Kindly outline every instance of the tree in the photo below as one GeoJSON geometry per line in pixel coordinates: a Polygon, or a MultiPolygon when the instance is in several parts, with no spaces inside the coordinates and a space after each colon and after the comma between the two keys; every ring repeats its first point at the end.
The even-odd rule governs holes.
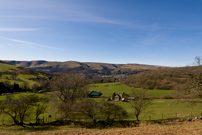
{"type": "Polygon", "coordinates": [[[112,95],[112,100],[114,100],[114,98],[116,95],[115,91],[112,95]]]}
{"type": "Polygon", "coordinates": [[[18,75],[17,73],[13,72],[11,74],[11,78],[14,80],[16,80],[18,75]]]}
{"type": "Polygon", "coordinates": [[[21,89],[19,85],[20,84],[14,83],[12,87],[12,89],[14,92],[18,92],[22,90],[21,89]]]}
{"type": "Polygon", "coordinates": [[[32,86],[32,91],[34,92],[38,92],[36,91],[40,90],[40,88],[35,82],[32,86]]]}
{"type": "Polygon", "coordinates": [[[136,89],[132,91],[132,94],[134,98],[134,100],[131,100],[130,103],[133,109],[134,109],[134,113],[137,121],[139,122],[140,121],[139,119],[139,115],[146,110],[149,105],[151,105],[151,100],[147,98],[146,91],[147,90],[140,89],[136,89]]]}
{"type": "Polygon", "coordinates": [[[124,92],[123,92],[122,96],[123,98],[127,98],[129,95],[124,92]]]}
{"type": "Polygon", "coordinates": [[[100,103],[100,107],[99,110],[101,111],[99,111],[102,116],[102,119],[108,122],[112,120],[124,118],[128,116],[127,112],[124,108],[123,110],[123,107],[113,103],[107,101],[103,101],[100,103]]]}
{"type": "Polygon", "coordinates": [[[35,107],[36,105],[35,117],[36,123],[35,121],[36,124],[40,123],[40,119],[39,116],[44,113],[45,113],[46,110],[48,106],[47,104],[48,100],[48,98],[44,97],[43,96],[40,100],[40,102],[36,103],[35,107]]]}
{"type": "Polygon", "coordinates": [[[8,87],[6,88],[10,90],[12,86],[11,87],[11,82],[9,81],[5,81],[3,82],[5,87],[8,87]]]}
{"type": "Polygon", "coordinates": [[[83,100],[79,103],[78,103],[77,107],[78,113],[78,115],[83,117],[85,118],[89,118],[95,123],[99,116],[100,115],[99,110],[100,106],[98,102],[97,102],[93,99],[89,99],[87,98],[83,100]]]}
{"type": "Polygon", "coordinates": [[[85,86],[87,85],[86,79],[80,75],[76,74],[61,74],[63,75],[58,75],[54,77],[53,78],[50,83],[50,87],[52,91],[55,91],[55,93],[54,93],[61,101],[71,103],[71,104],[75,102],[76,98],[83,97],[87,95],[87,91],[85,86]]]}
{"type": "Polygon", "coordinates": [[[70,104],[72,103],[64,102],[60,101],[62,100],[56,100],[54,107],[57,106],[57,112],[58,110],[57,114],[58,113],[61,115],[62,119],[66,119],[73,120],[75,115],[75,113],[74,113],[76,109],[76,103],[70,104]]]}
{"type": "Polygon", "coordinates": [[[201,58],[202,57],[198,56],[196,57],[195,58],[195,62],[197,66],[192,67],[192,68],[188,73],[186,77],[186,81],[184,87],[179,88],[177,92],[175,93],[177,98],[182,99],[184,100],[182,101],[188,101],[189,103],[193,103],[192,100],[193,102],[195,98],[201,98],[202,96],[202,71],[201,62],[201,58]],[[188,100],[185,100],[186,99],[188,100]]]}
{"type": "Polygon", "coordinates": [[[14,98],[13,95],[10,95],[6,97],[6,99],[0,102],[0,112],[9,115],[11,117],[16,125],[20,125],[22,126],[24,125],[24,121],[25,117],[29,117],[31,115],[34,108],[40,100],[40,98],[38,96],[34,95],[23,95],[21,96],[17,99],[14,98]]]}
{"type": "Polygon", "coordinates": [[[2,81],[1,83],[0,81],[0,95],[2,93],[6,93],[7,92],[7,88],[2,81]]]}
{"type": "Polygon", "coordinates": [[[201,56],[196,56],[195,59],[195,64],[198,66],[200,66],[202,63],[201,64],[202,60],[201,56]]]}
{"type": "Polygon", "coordinates": [[[22,89],[27,90],[31,89],[30,88],[30,86],[28,82],[24,82],[22,85],[22,89]]]}
{"type": "Polygon", "coordinates": [[[73,117],[73,113],[71,113],[75,110],[76,100],[77,99],[84,97],[87,97],[87,88],[85,87],[87,84],[86,79],[80,75],[79,74],[75,74],[71,73],[69,74],[65,74],[57,75],[52,78],[50,82],[50,88],[52,92],[53,90],[53,96],[57,96],[59,100],[58,102],[56,98],[56,100],[59,113],[61,113],[63,117],[64,118],[68,118],[71,120],[73,117]]]}

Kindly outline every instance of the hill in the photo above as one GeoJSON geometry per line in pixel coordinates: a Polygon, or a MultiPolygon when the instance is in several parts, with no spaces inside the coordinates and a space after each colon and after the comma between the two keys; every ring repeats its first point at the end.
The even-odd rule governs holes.
{"type": "Polygon", "coordinates": [[[7,72],[12,71],[17,69],[17,66],[6,64],[4,63],[0,63],[0,72],[7,72]]]}
{"type": "Polygon", "coordinates": [[[4,62],[0,62],[0,93],[17,92],[17,91],[28,90],[32,89],[39,90],[43,88],[42,83],[45,85],[46,80],[48,80],[48,74],[47,74],[33,70],[34,69],[29,69],[21,67],[18,67],[14,65],[7,64],[4,62]]]}
{"type": "Polygon", "coordinates": [[[144,71],[154,70],[159,69],[164,69],[169,67],[151,65],[135,64],[113,64],[103,63],[83,62],[70,61],[62,62],[58,62],[38,61],[3,61],[11,64],[16,65],[16,66],[28,68],[36,70],[43,71],[51,73],[61,73],[67,71],[73,71],[71,70],[77,71],[88,74],[90,73],[95,74],[109,75],[116,74],[125,74],[129,75],[130,74],[135,74],[144,71]]]}
{"type": "MultiPolygon", "coordinates": [[[[189,67],[182,67],[165,69],[149,71],[129,76],[124,82],[127,85],[132,87],[150,89],[156,89],[175,90],[183,88],[189,86],[186,86],[186,82],[188,81],[188,76],[193,75],[197,75],[197,72],[198,73],[202,73],[202,66],[191,66],[189,67]]],[[[198,78],[201,79],[202,79],[202,78],[198,78]]],[[[198,74],[199,75],[201,74],[198,74]]]]}

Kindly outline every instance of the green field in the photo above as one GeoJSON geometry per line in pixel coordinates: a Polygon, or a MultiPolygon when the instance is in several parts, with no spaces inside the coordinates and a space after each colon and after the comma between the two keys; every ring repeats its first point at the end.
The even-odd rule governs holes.
{"type": "MultiPolygon", "coordinates": [[[[162,98],[172,96],[173,91],[171,90],[148,90],[147,93],[149,96],[155,98],[160,98],[158,99],[153,99],[152,102],[153,103],[152,105],[148,107],[147,113],[142,114],[140,117],[141,120],[148,120],[166,119],[178,117],[179,118],[189,117],[200,116],[202,111],[202,103],[197,103],[195,107],[194,105],[191,109],[186,103],[177,103],[177,100],[173,99],[164,99],[162,98]]],[[[135,88],[132,88],[120,83],[101,83],[99,84],[93,84],[89,85],[89,91],[98,91],[102,92],[103,95],[101,96],[106,97],[111,97],[114,92],[117,93],[121,94],[124,92],[130,95],[132,90],[135,88]]],[[[130,116],[128,119],[135,119],[134,115],[133,114],[133,110],[129,102],[118,102],[116,103],[122,106],[126,109],[130,116]]],[[[100,101],[102,99],[96,99],[96,100],[100,101]]]]}
{"type": "MultiPolygon", "coordinates": [[[[145,112],[140,115],[140,120],[161,120],[162,118],[165,119],[180,118],[184,119],[183,118],[193,117],[192,118],[201,116],[202,108],[202,103],[197,103],[196,106],[190,107],[188,107],[188,104],[184,103],[177,103],[177,101],[173,99],[154,99],[156,100],[152,100],[152,105],[148,107],[148,108],[145,112]]],[[[125,102],[117,102],[117,103],[125,108],[129,114],[130,115],[128,119],[133,120],[135,119],[135,117],[133,113],[133,109],[130,104],[131,103],[125,102]]]]}
{"type": "Polygon", "coordinates": [[[38,84],[38,82],[31,80],[29,79],[33,78],[37,78],[37,75],[25,74],[18,74],[17,79],[13,79],[12,80],[11,75],[2,75],[0,79],[0,83],[1,82],[9,81],[11,85],[15,83],[19,84],[21,87],[25,81],[26,82],[31,86],[34,84],[38,84]]]}
{"type": "MultiPolygon", "coordinates": [[[[125,93],[130,95],[132,91],[135,88],[132,88],[120,83],[100,83],[98,84],[93,84],[89,85],[88,89],[90,90],[88,91],[98,91],[102,92],[103,95],[101,96],[107,97],[108,97],[108,98],[112,96],[114,92],[120,94],[122,94],[124,91],[125,93]]],[[[166,96],[168,96],[172,94],[172,90],[148,90],[147,95],[148,93],[148,96],[159,98],[166,96]]]]}
{"type": "MultiPolygon", "coordinates": [[[[16,99],[20,97],[21,96],[26,95],[24,96],[30,95],[34,95],[32,94],[39,96],[39,97],[44,96],[49,96],[49,94],[43,94],[28,92],[24,92],[22,93],[13,94],[10,96],[14,96],[15,99],[16,97],[16,99]]],[[[13,121],[8,115],[4,114],[2,115],[0,115],[0,125],[5,124],[12,124],[13,122],[13,121]]],[[[34,114],[33,116],[29,117],[29,119],[25,119],[25,123],[27,123],[34,122],[35,120],[34,114]]],[[[41,117],[46,117],[50,114],[52,114],[51,109],[50,112],[48,108],[47,111],[48,109],[47,113],[44,114],[40,117],[43,118],[41,117]]],[[[2,100],[6,99],[6,96],[0,96],[0,100],[2,100]]]]}
{"type": "MultiPolygon", "coordinates": [[[[140,116],[140,120],[157,120],[175,118],[186,118],[191,117],[193,118],[197,116],[199,117],[201,115],[202,109],[202,103],[197,103],[195,107],[194,105],[192,108],[188,107],[186,103],[179,103],[174,99],[164,99],[160,98],[171,94],[172,92],[168,90],[148,90],[148,92],[151,97],[155,97],[160,99],[153,99],[152,102],[153,104],[147,108],[146,113],[142,113],[140,116]]],[[[133,88],[127,87],[126,85],[119,83],[106,83],[102,84],[93,84],[89,85],[89,91],[100,91],[104,94],[102,98],[95,98],[96,101],[107,100],[108,98],[106,97],[111,97],[114,92],[118,93],[122,93],[124,92],[130,94],[133,88]]],[[[130,104],[129,102],[120,102],[110,101],[122,106],[125,110],[126,109],[129,115],[128,120],[135,120],[135,117],[133,113],[133,109],[130,104]]],[[[46,121],[54,121],[58,116],[59,118],[59,114],[55,113],[52,109],[48,109],[46,113],[41,116],[42,117],[46,118],[46,121]],[[48,115],[52,115],[52,119],[47,119],[48,115]]],[[[9,116],[3,115],[5,116],[0,116],[0,126],[2,123],[4,119],[4,122],[12,123],[11,119],[7,117],[9,116]]],[[[16,98],[23,94],[31,94],[29,93],[20,93],[14,95],[16,98]]],[[[34,118],[29,119],[31,120],[26,120],[26,123],[33,122],[34,118]]],[[[1,100],[5,99],[5,96],[0,96],[0,100],[1,100]]],[[[38,94],[41,96],[44,94],[38,94]]]]}
{"type": "Polygon", "coordinates": [[[0,64],[0,72],[11,71],[12,70],[16,70],[17,68],[17,66],[7,64],[1,63],[0,64]]]}
{"type": "Polygon", "coordinates": [[[15,83],[19,84],[21,86],[26,82],[30,87],[31,89],[34,84],[40,85],[38,84],[40,83],[33,79],[39,78],[43,78],[47,79],[47,76],[44,75],[38,72],[34,72],[28,69],[19,68],[16,66],[8,64],[0,63],[0,82],[5,82],[5,81],[10,83],[10,85],[13,85],[15,83]],[[12,74],[16,73],[15,74],[15,75],[12,74]]]}

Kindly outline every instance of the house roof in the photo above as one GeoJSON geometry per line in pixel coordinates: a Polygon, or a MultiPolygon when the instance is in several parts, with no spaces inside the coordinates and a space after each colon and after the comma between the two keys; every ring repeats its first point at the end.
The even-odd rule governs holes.
{"type": "Polygon", "coordinates": [[[134,100],[136,98],[132,97],[127,97],[128,100],[134,100]]]}
{"type": "Polygon", "coordinates": [[[90,94],[92,96],[99,96],[103,94],[101,92],[91,91],[90,94]]]}

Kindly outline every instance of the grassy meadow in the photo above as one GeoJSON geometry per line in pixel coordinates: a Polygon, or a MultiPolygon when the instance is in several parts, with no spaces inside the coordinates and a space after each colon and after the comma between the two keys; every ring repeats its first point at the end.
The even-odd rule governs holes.
{"type": "MultiPolygon", "coordinates": [[[[194,106],[190,108],[186,103],[177,103],[177,100],[173,99],[163,99],[162,97],[172,94],[172,90],[148,90],[148,94],[155,99],[152,100],[152,105],[148,107],[148,108],[145,112],[140,115],[140,120],[144,121],[153,120],[169,119],[174,118],[184,118],[193,117],[200,116],[202,111],[202,103],[198,103],[194,106]]],[[[101,98],[95,98],[96,101],[106,100],[110,97],[111,97],[114,92],[118,93],[122,93],[124,92],[128,94],[130,94],[133,88],[132,88],[120,83],[104,83],[99,84],[92,84],[88,86],[89,91],[99,91],[103,93],[103,94],[101,98]]],[[[125,119],[130,120],[135,120],[135,117],[133,113],[133,109],[130,104],[129,102],[119,102],[111,101],[121,106],[125,109],[126,109],[129,115],[130,116],[127,118],[125,119]]],[[[55,120],[55,119],[60,116],[51,109],[48,109],[48,110],[45,114],[41,115],[41,119],[43,116],[48,121],[47,116],[52,115],[51,121],[55,120]]],[[[3,121],[8,123],[12,123],[12,122],[5,114],[4,116],[0,116],[0,125],[1,125],[3,121]]],[[[14,95],[17,99],[20,95],[25,94],[34,94],[32,93],[19,93],[14,95]]],[[[33,122],[34,118],[25,121],[28,122],[26,123],[33,122]]],[[[0,100],[6,99],[5,98],[5,96],[0,96],[0,100]]],[[[44,94],[37,94],[41,96],[44,94]]],[[[45,93],[46,95],[51,93],[45,93]]]]}
{"type": "Polygon", "coordinates": [[[10,71],[18,69],[17,68],[17,66],[7,64],[1,63],[0,64],[0,72],[10,71]]]}
{"type": "MultiPolygon", "coordinates": [[[[98,135],[103,134],[116,134],[117,132],[121,134],[154,134],[158,132],[159,135],[163,134],[168,133],[175,135],[188,133],[189,134],[195,133],[196,134],[202,134],[201,125],[202,127],[202,122],[198,121],[192,122],[169,122],[165,124],[149,124],[148,121],[167,119],[171,119],[175,118],[186,119],[190,117],[194,118],[201,115],[202,109],[202,103],[198,103],[192,107],[188,107],[186,103],[179,103],[174,99],[163,99],[162,97],[172,94],[172,91],[166,90],[148,90],[148,92],[151,97],[156,97],[152,101],[152,105],[148,107],[145,113],[140,114],[140,119],[142,123],[140,127],[126,128],[116,128],[99,130],[97,129],[85,129],[75,126],[74,124],[65,126],[50,126],[46,125],[42,126],[26,126],[26,128],[21,127],[17,126],[0,126],[0,135],[8,134],[9,135],[15,134],[16,135],[35,135],[33,134],[42,135],[51,135],[58,134],[65,135],[78,134],[82,134],[86,135],[91,134],[98,135]]],[[[107,100],[114,92],[119,93],[124,93],[130,94],[133,88],[127,87],[126,85],[119,83],[107,83],[103,84],[93,84],[89,85],[89,91],[100,91],[104,94],[102,98],[95,98],[96,101],[107,100]]],[[[50,122],[56,120],[59,116],[59,114],[55,113],[50,106],[46,113],[40,116],[45,118],[45,123],[50,122]],[[49,114],[53,117],[48,118],[49,114]]],[[[133,114],[133,109],[129,102],[117,102],[111,101],[121,106],[128,111],[129,116],[126,120],[135,120],[135,116],[133,114]]],[[[5,114],[0,116],[0,125],[7,124],[11,124],[14,122],[5,114]]],[[[29,92],[27,93],[21,93],[12,95],[17,98],[21,95],[34,94],[29,92]]],[[[25,120],[26,123],[34,122],[34,117],[25,120]]],[[[44,94],[33,93],[42,96],[51,94],[49,93],[42,93],[44,94]]],[[[5,99],[5,96],[0,96],[0,100],[5,99]]]]}
{"type": "Polygon", "coordinates": [[[26,82],[28,83],[30,87],[34,85],[35,84],[39,84],[39,83],[33,80],[30,79],[35,78],[37,78],[37,75],[29,74],[18,74],[17,77],[17,79],[11,79],[11,75],[2,75],[0,79],[0,83],[1,82],[9,81],[11,85],[15,83],[19,84],[20,86],[24,85],[22,84],[26,82]]]}
{"type": "MultiPolygon", "coordinates": [[[[153,97],[154,98],[152,101],[152,105],[148,107],[149,108],[145,111],[146,113],[141,114],[140,117],[141,120],[159,120],[164,119],[179,118],[183,118],[200,116],[202,111],[202,103],[197,103],[195,106],[189,107],[187,103],[178,103],[178,100],[174,99],[164,99],[164,97],[168,97],[172,96],[173,92],[172,90],[148,90],[147,93],[149,97],[153,97]]],[[[102,92],[102,96],[108,98],[112,96],[114,92],[117,93],[121,94],[124,92],[130,95],[132,91],[135,88],[132,88],[120,83],[102,83],[98,84],[92,84],[88,86],[89,91],[98,91],[102,92]]],[[[132,120],[136,119],[133,113],[133,109],[130,104],[129,102],[115,102],[125,108],[129,114],[129,117],[126,119],[132,120]]],[[[101,99],[100,98],[96,99],[96,100],[100,101],[101,99]]]]}
{"type": "Polygon", "coordinates": [[[11,84],[9,85],[13,85],[15,83],[19,84],[21,88],[26,82],[30,87],[31,89],[34,84],[40,85],[40,84],[37,80],[37,78],[43,78],[47,79],[47,76],[42,74],[38,72],[32,72],[31,70],[27,69],[25,69],[21,68],[21,69],[16,66],[8,64],[0,63],[0,82],[7,82],[11,84]],[[13,77],[12,73],[16,73],[15,77],[13,77]]]}
{"type": "MultiPolygon", "coordinates": [[[[111,98],[114,92],[120,94],[122,94],[124,91],[125,93],[130,95],[132,91],[135,88],[129,87],[127,86],[118,82],[119,83],[106,83],[92,84],[88,86],[88,90],[91,91],[98,91],[102,92],[102,96],[110,98],[110,96],[111,98]]],[[[152,97],[159,98],[166,96],[168,96],[172,94],[172,90],[148,90],[147,94],[152,97]]]]}

